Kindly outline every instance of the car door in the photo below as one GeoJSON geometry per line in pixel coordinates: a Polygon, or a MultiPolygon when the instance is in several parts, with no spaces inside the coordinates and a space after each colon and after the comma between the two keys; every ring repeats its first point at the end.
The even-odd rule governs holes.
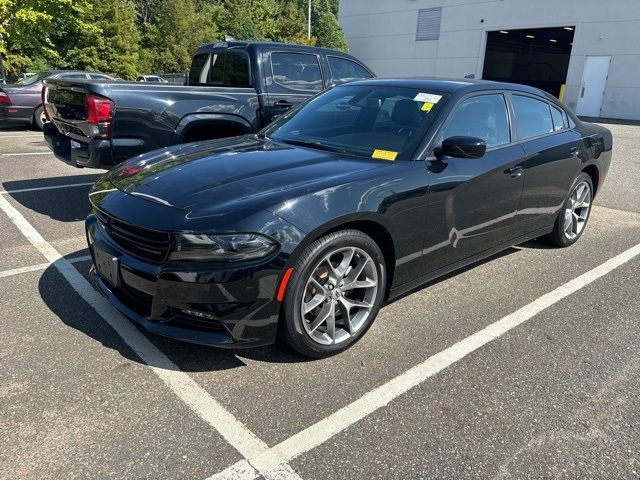
{"type": "Polygon", "coordinates": [[[521,147],[514,140],[513,130],[510,119],[511,115],[504,92],[492,92],[473,94],[462,99],[453,109],[439,137],[438,146],[446,138],[461,136],[480,138],[487,143],[487,151],[481,158],[473,159],[444,157],[440,158],[432,157],[428,160],[429,180],[429,202],[426,239],[423,253],[428,271],[436,270],[505,242],[509,239],[522,192],[524,159],[521,147]]]}
{"type": "Polygon", "coordinates": [[[266,73],[266,89],[267,97],[265,107],[265,122],[269,123],[275,116],[280,115],[320,91],[324,88],[324,80],[318,55],[311,53],[305,53],[281,51],[265,52],[263,60],[263,67],[266,73]]]}
{"type": "Polygon", "coordinates": [[[510,97],[513,107],[515,122],[520,140],[526,157],[523,193],[516,220],[517,224],[513,232],[513,237],[524,235],[551,226],[554,222],[579,169],[582,144],[580,134],[570,128],[566,114],[559,106],[552,104],[545,99],[537,96],[514,92],[510,97]]]}

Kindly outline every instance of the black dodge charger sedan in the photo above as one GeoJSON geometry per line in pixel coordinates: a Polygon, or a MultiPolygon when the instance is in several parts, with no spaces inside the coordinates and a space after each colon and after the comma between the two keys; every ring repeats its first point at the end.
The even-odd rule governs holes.
{"type": "Polygon", "coordinates": [[[121,312],[154,333],[201,344],[235,347],[270,344],[280,337],[307,356],[324,357],[346,349],[367,331],[384,302],[430,280],[516,244],[541,236],[560,248],[574,244],[585,230],[593,200],[608,172],[613,138],[607,129],[581,121],[553,97],[537,89],[521,85],[465,80],[400,79],[363,81],[335,87],[285,114],[257,135],[179,145],[154,151],[132,159],[103,176],[89,192],[93,210],[85,224],[94,264],[91,275],[95,284],[121,312]]]}

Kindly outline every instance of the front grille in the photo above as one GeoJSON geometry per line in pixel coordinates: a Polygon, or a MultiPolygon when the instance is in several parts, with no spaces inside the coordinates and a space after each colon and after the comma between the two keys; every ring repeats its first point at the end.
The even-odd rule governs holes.
{"type": "Polygon", "coordinates": [[[104,229],[113,240],[116,243],[128,252],[137,257],[159,263],[166,259],[170,250],[171,240],[170,234],[130,225],[108,216],[102,212],[94,210],[96,216],[104,229]]]}

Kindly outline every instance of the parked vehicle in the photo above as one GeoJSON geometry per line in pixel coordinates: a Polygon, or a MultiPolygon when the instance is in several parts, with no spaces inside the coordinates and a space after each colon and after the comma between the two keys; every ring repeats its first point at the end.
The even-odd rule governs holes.
{"type": "Polygon", "coordinates": [[[62,70],[33,74],[24,74],[24,78],[13,84],[3,85],[0,89],[0,123],[7,122],[15,122],[28,124],[41,129],[46,120],[42,105],[42,91],[44,79],[57,79],[68,80],[72,79],[111,80],[110,76],[99,72],[67,71],[62,70]]]}
{"type": "Polygon", "coordinates": [[[256,135],[170,147],[134,158],[103,176],[88,194],[94,211],[86,220],[87,236],[94,263],[90,276],[99,289],[119,310],[152,332],[196,343],[234,347],[270,344],[279,333],[295,350],[315,358],[339,353],[363,336],[386,299],[396,297],[428,281],[524,241],[543,236],[559,248],[574,244],[584,232],[595,196],[606,176],[611,161],[612,135],[606,128],[581,121],[549,94],[531,87],[493,82],[406,79],[365,81],[339,86],[321,94],[256,135]]]}
{"type": "Polygon", "coordinates": [[[163,79],[163,78],[156,75],[141,75],[136,78],[137,83],[138,82],[142,82],[163,83],[168,83],[167,80],[163,79]]]}
{"type": "Polygon", "coordinates": [[[82,82],[46,80],[46,102],[48,115],[52,120],[45,131],[45,138],[58,158],[79,167],[111,168],[120,162],[149,150],[181,143],[253,133],[269,123],[273,118],[330,85],[359,78],[370,78],[374,75],[355,58],[341,52],[311,47],[277,43],[233,41],[204,45],[194,55],[187,86],[167,84],[82,82]]]}

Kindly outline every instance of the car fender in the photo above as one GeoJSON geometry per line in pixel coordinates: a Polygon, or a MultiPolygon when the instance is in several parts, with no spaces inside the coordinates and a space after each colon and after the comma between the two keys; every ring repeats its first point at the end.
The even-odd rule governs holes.
{"type": "Polygon", "coordinates": [[[251,133],[255,131],[249,120],[241,116],[232,114],[208,113],[196,113],[183,116],[177,125],[174,132],[174,143],[182,143],[183,139],[190,129],[197,126],[222,124],[235,126],[247,133],[251,133]]]}

